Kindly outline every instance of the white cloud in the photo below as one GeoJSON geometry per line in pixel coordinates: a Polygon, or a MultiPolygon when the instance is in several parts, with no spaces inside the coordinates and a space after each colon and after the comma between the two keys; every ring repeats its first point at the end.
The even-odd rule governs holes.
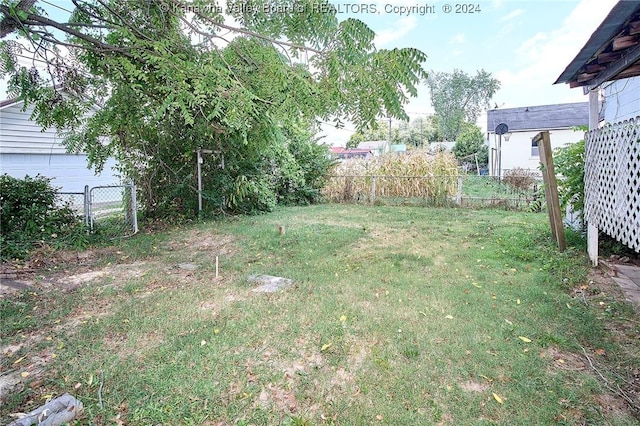
{"type": "Polygon", "coordinates": [[[448,42],[456,44],[462,44],[466,42],[466,38],[464,33],[458,33],[448,42]]]}
{"type": "Polygon", "coordinates": [[[566,85],[551,86],[576,55],[609,12],[618,0],[582,0],[567,17],[557,30],[545,32],[539,32],[521,44],[513,53],[511,71],[503,70],[496,73],[496,77],[501,81],[503,89],[500,94],[512,102],[524,96],[524,91],[536,98],[535,93],[565,92],[567,98],[574,98],[578,100],[583,100],[582,91],[575,89],[569,93],[566,85]]]}
{"type": "Polygon", "coordinates": [[[388,46],[392,42],[397,40],[403,37],[414,29],[417,25],[417,19],[413,14],[412,16],[404,17],[397,20],[393,23],[393,27],[377,32],[374,42],[376,46],[381,47],[388,46]]]}
{"type": "Polygon", "coordinates": [[[505,15],[500,18],[499,17],[499,22],[503,22],[511,20],[523,14],[525,12],[521,9],[516,9],[506,15],[505,15]]]}

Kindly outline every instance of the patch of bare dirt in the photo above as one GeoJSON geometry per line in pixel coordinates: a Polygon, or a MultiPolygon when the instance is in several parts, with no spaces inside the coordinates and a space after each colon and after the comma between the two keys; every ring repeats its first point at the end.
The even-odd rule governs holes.
{"type": "Polygon", "coordinates": [[[609,418],[623,417],[628,411],[628,407],[620,397],[609,394],[601,394],[595,396],[595,400],[603,412],[606,413],[606,417],[609,418]]]}
{"type": "Polygon", "coordinates": [[[296,413],[298,410],[298,402],[293,391],[284,389],[282,387],[272,383],[270,383],[263,387],[258,397],[257,402],[263,409],[267,409],[273,406],[281,413],[296,413]]]}
{"type": "Polygon", "coordinates": [[[488,390],[489,389],[489,385],[485,383],[481,383],[473,381],[468,381],[461,383],[460,386],[464,391],[469,392],[483,392],[488,390]]]}
{"type": "Polygon", "coordinates": [[[552,364],[554,368],[573,371],[583,371],[587,369],[586,360],[580,355],[569,352],[564,352],[554,347],[550,347],[542,352],[538,355],[542,358],[548,359],[552,364]]]}
{"type": "Polygon", "coordinates": [[[167,244],[167,248],[171,251],[184,250],[188,251],[211,252],[216,255],[225,255],[233,252],[235,239],[229,235],[219,235],[200,230],[192,230],[185,235],[184,238],[173,240],[167,244]]]}

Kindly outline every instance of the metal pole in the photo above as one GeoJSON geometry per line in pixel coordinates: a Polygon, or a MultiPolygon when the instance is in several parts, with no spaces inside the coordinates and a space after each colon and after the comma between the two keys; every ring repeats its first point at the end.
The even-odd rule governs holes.
{"type": "Polygon", "coordinates": [[[133,230],[134,234],[137,234],[139,230],[138,228],[137,217],[137,198],[136,187],[134,183],[132,181],[131,186],[131,206],[133,225],[133,230]]]}
{"type": "Polygon", "coordinates": [[[84,191],[84,206],[85,224],[88,228],[90,225],[90,201],[89,196],[90,198],[89,186],[85,184],[84,191]]]}
{"type": "Polygon", "coordinates": [[[198,186],[198,208],[199,214],[202,210],[202,189],[201,168],[202,158],[201,153],[201,149],[199,149],[195,152],[197,152],[197,164],[198,186]]]}
{"type": "Polygon", "coordinates": [[[501,144],[502,136],[500,133],[498,143],[498,153],[497,151],[498,157],[498,178],[500,182],[501,180],[501,144]]]}

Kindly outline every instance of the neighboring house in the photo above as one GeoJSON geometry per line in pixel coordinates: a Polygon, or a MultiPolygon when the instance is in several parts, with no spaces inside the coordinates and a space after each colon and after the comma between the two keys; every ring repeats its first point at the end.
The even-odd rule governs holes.
{"type": "Polygon", "coordinates": [[[591,261],[595,266],[598,262],[598,233],[602,231],[640,253],[640,150],[640,84],[637,80],[640,76],[640,2],[620,0],[616,3],[603,21],[559,77],[555,83],[568,83],[572,88],[581,87],[584,94],[588,94],[590,110],[589,131],[585,139],[585,186],[584,213],[587,224],[588,250],[591,261]],[[599,115],[604,115],[607,126],[603,127],[599,115]],[[604,95],[604,103],[600,104],[600,94],[604,95]]]}
{"type": "Polygon", "coordinates": [[[549,131],[552,148],[562,147],[567,144],[574,143],[582,139],[584,132],[573,130],[577,126],[587,126],[589,122],[589,102],[584,102],[499,109],[495,109],[487,111],[487,124],[489,144],[489,173],[493,176],[503,175],[505,171],[517,168],[532,170],[539,170],[540,161],[537,143],[532,140],[535,135],[542,131],[549,131]],[[500,124],[506,124],[509,132],[502,135],[496,134],[496,130],[500,124]]]}
{"type": "Polygon", "coordinates": [[[373,141],[361,142],[357,147],[357,149],[361,149],[368,150],[375,156],[377,156],[389,152],[389,146],[388,141],[385,140],[381,141],[373,141]]]}
{"type": "Polygon", "coordinates": [[[116,162],[112,159],[108,160],[102,173],[97,175],[88,167],[87,156],[83,154],[69,154],[62,144],[62,139],[54,129],[43,129],[30,119],[32,107],[23,112],[23,101],[7,100],[0,102],[0,173],[9,175],[16,178],[23,178],[27,175],[34,177],[39,174],[53,179],[52,186],[60,188],[60,192],[84,192],[84,185],[95,186],[118,185],[120,181],[113,169],[116,162]]]}
{"type": "Polygon", "coordinates": [[[390,152],[398,153],[402,153],[403,154],[407,152],[407,145],[405,144],[392,144],[394,145],[390,145],[390,152]]]}
{"type": "Polygon", "coordinates": [[[362,149],[358,149],[338,147],[331,147],[331,153],[333,157],[338,159],[361,158],[368,158],[373,155],[370,150],[362,149]]]}
{"type": "Polygon", "coordinates": [[[602,85],[603,99],[601,110],[601,114],[604,118],[605,122],[612,123],[630,119],[640,115],[640,76],[630,78],[622,79],[607,83],[602,85]]]}

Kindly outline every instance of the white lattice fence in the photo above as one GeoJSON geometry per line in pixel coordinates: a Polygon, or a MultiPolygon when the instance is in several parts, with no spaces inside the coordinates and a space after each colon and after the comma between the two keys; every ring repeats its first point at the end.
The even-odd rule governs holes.
{"type": "Polygon", "coordinates": [[[610,125],[588,132],[585,136],[586,149],[585,158],[585,217],[587,222],[636,251],[640,252],[640,115],[634,119],[628,120],[610,125]]]}

